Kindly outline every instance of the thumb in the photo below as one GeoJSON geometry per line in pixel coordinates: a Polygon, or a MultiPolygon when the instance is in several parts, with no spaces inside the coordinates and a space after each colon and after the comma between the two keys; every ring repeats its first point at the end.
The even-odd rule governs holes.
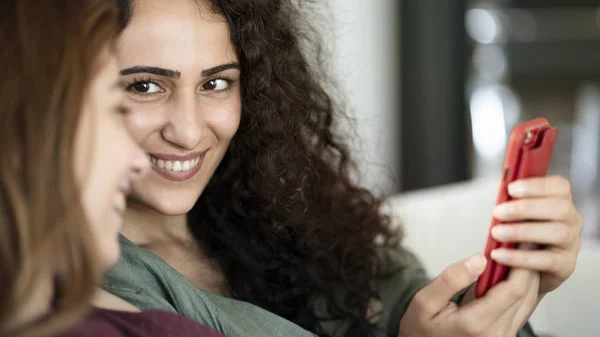
{"type": "Polygon", "coordinates": [[[479,253],[448,267],[444,271],[429,284],[421,289],[414,297],[421,309],[421,314],[429,318],[434,316],[444,309],[455,294],[472,284],[483,271],[484,271],[487,261],[483,254],[479,253]]]}

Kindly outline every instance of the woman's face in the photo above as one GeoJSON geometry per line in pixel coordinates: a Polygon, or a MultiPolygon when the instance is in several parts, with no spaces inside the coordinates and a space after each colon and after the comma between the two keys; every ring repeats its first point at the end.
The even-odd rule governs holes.
{"type": "Polygon", "coordinates": [[[125,112],[122,104],[124,99],[123,85],[119,81],[118,69],[115,55],[102,54],[100,70],[90,84],[85,100],[75,139],[75,171],[82,190],[82,205],[87,219],[98,246],[104,267],[109,268],[118,262],[120,252],[117,237],[123,223],[124,212],[126,208],[126,197],[130,190],[132,182],[147,173],[149,169],[149,159],[132,138],[125,125],[125,112]]]}
{"type": "Polygon", "coordinates": [[[150,173],[133,185],[133,199],[163,214],[176,215],[187,213],[197,200],[221,161],[231,140],[239,126],[241,111],[241,102],[239,81],[240,73],[237,55],[230,39],[228,26],[222,17],[215,14],[210,10],[210,5],[202,1],[186,0],[171,1],[153,0],[139,0],[134,2],[133,16],[118,41],[118,58],[122,79],[127,83],[126,104],[131,111],[126,117],[127,125],[136,140],[150,157],[152,163],[150,173]]]}

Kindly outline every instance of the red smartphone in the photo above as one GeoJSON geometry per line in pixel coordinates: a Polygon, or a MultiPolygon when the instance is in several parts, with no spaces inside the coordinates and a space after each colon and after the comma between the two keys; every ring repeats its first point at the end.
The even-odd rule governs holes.
{"type": "MultiPolygon", "coordinates": [[[[557,134],[557,128],[551,126],[545,118],[538,118],[533,120],[519,124],[512,130],[505,155],[500,186],[496,204],[503,203],[512,199],[508,194],[507,187],[510,183],[516,180],[533,177],[546,176],[554,147],[557,134]]],[[[491,228],[500,223],[497,219],[493,218],[491,223],[485,250],[485,255],[487,259],[487,264],[484,273],[479,277],[476,287],[476,297],[479,298],[485,295],[493,286],[507,278],[509,270],[507,266],[496,263],[490,256],[491,251],[498,248],[516,248],[517,243],[501,243],[494,240],[491,235],[491,228]]]]}

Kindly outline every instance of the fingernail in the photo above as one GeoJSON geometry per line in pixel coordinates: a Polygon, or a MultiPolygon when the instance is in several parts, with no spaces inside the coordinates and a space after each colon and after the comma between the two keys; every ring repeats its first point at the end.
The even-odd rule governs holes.
{"type": "Polygon", "coordinates": [[[496,216],[504,216],[508,215],[510,209],[508,208],[511,207],[507,204],[505,203],[501,203],[503,204],[496,205],[493,210],[493,214],[496,216]]]}
{"type": "Polygon", "coordinates": [[[507,260],[508,258],[508,254],[506,251],[502,250],[492,250],[490,256],[491,254],[491,258],[499,262],[503,262],[507,260]]]}
{"type": "Polygon", "coordinates": [[[510,194],[514,196],[521,196],[525,194],[527,189],[527,184],[523,181],[516,181],[508,185],[509,194],[510,194]]]}
{"type": "Polygon", "coordinates": [[[491,233],[493,238],[501,240],[506,240],[510,239],[511,235],[511,228],[508,226],[506,226],[497,225],[492,228],[491,233]]]}
{"type": "Polygon", "coordinates": [[[465,263],[466,268],[467,268],[472,275],[478,275],[483,268],[484,268],[487,261],[486,260],[485,256],[481,254],[477,254],[477,255],[470,257],[465,263]]]}

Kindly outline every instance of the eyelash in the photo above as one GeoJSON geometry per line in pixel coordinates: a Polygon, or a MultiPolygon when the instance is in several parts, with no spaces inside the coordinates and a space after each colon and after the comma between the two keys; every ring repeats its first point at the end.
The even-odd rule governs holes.
{"type": "Polygon", "coordinates": [[[162,88],[156,81],[156,80],[150,77],[140,78],[138,78],[134,77],[132,82],[126,85],[126,91],[129,92],[133,93],[133,94],[145,97],[153,95],[152,94],[143,93],[133,90],[133,88],[136,84],[145,83],[150,83],[158,86],[162,88]]]}
{"type": "MultiPolygon", "coordinates": [[[[154,93],[149,94],[143,93],[133,90],[132,90],[134,85],[142,83],[150,83],[162,88],[157,82],[157,80],[151,77],[139,78],[134,77],[132,82],[126,85],[126,91],[140,96],[144,96],[144,97],[153,95],[154,93]]],[[[218,80],[222,80],[227,81],[228,85],[227,89],[217,90],[213,90],[211,91],[218,94],[226,92],[230,90],[232,86],[236,83],[236,80],[229,77],[225,75],[219,75],[206,81],[203,86],[207,84],[208,82],[218,80]]]]}
{"type": "Polygon", "coordinates": [[[203,86],[209,82],[212,81],[219,80],[223,80],[227,82],[228,83],[228,87],[226,89],[218,90],[211,90],[216,93],[221,93],[229,91],[234,84],[235,84],[236,80],[224,75],[217,75],[217,76],[205,82],[205,83],[203,86]]]}

